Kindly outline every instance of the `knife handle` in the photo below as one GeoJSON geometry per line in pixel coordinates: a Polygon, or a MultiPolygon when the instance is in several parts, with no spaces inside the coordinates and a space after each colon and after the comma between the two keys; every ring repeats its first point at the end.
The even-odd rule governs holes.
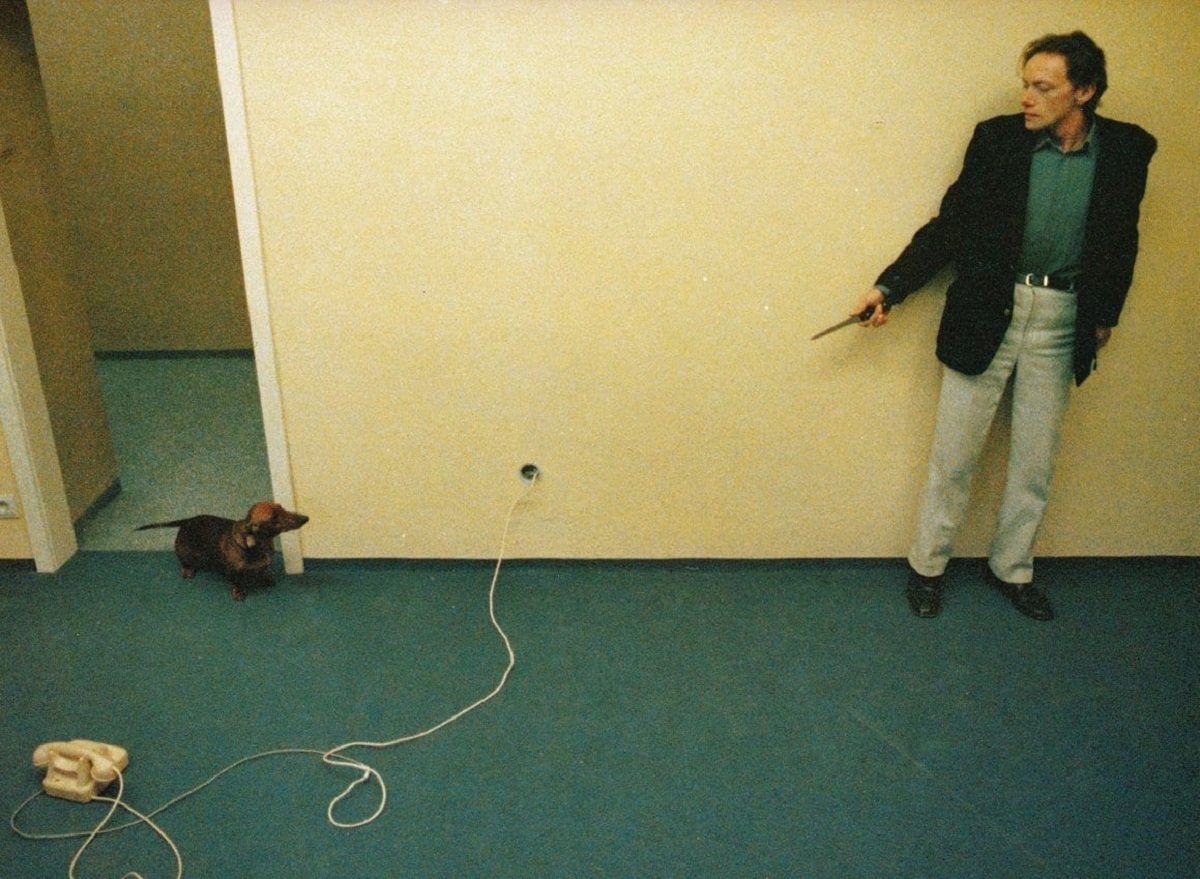
{"type": "Polygon", "coordinates": [[[876,307],[880,307],[885,314],[890,311],[890,307],[886,302],[878,304],[880,306],[869,306],[863,311],[853,316],[855,316],[860,323],[864,322],[871,318],[876,307]]]}

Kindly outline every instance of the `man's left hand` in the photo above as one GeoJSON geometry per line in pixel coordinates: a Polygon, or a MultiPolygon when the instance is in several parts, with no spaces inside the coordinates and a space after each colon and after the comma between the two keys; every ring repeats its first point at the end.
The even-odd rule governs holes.
{"type": "Polygon", "coordinates": [[[1112,331],[1112,327],[1096,327],[1096,346],[1097,350],[1101,349],[1107,344],[1111,337],[1112,331]]]}

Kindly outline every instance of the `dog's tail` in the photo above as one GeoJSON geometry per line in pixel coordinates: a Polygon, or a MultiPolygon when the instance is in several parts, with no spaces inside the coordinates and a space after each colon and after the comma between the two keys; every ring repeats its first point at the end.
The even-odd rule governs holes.
{"type": "Polygon", "coordinates": [[[183,519],[166,522],[154,523],[140,526],[135,529],[139,531],[153,529],[173,527],[180,527],[188,523],[191,519],[183,519]]]}

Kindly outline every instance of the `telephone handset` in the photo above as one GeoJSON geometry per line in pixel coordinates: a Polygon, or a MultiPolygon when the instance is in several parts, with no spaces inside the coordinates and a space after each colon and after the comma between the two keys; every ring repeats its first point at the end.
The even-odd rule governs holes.
{"type": "Polygon", "coordinates": [[[48,795],[79,802],[89,802],[126,768],[129,761],[127,751],[121,747],[83,739],[48,742],[37,747],[33,754],[33,766],[46,769],[43,787],[48,795]]]}

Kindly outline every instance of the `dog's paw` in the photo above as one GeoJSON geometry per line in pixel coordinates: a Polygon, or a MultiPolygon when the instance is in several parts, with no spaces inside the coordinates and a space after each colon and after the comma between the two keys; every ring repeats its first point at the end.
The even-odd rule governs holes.
{"type": "Polygon", "coordinates": [[[231,596],[236,601],[244,601],[246,597],[246,591],[243,587],[237,586],[231,587],[231,596]]]}

